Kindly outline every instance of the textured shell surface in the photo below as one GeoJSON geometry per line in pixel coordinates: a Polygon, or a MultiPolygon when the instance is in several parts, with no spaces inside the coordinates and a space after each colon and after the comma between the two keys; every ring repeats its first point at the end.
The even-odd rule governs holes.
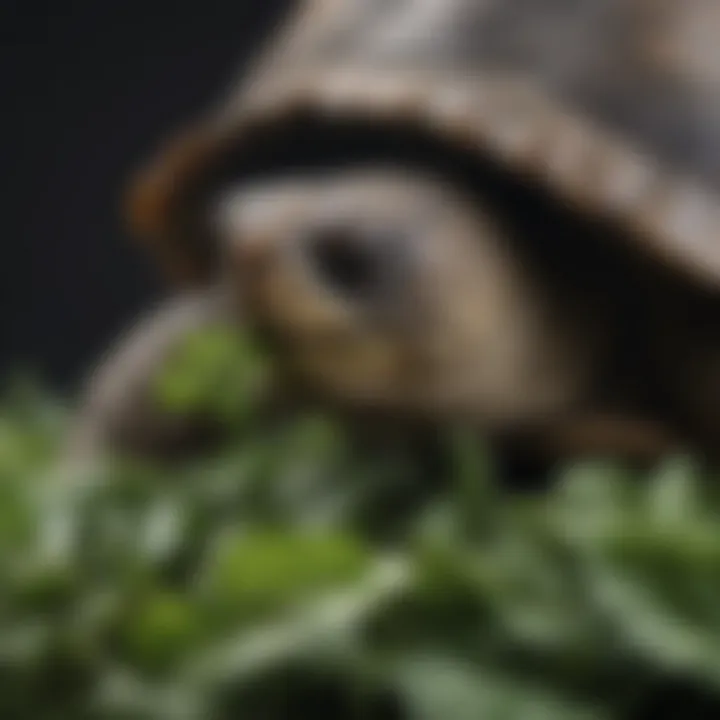
{"type": "Polygon", "coordinates": [[[720,135],[716,130],[720,114],[720,66],[716,39],[720,24],[720,6],[710,0],[529,0],[323,0],[307,2],[276,55],[278,73],[285,64],[295,69],[345,66],[387,72],[401,68],[470,76],[522,78],[554,98],[567,109],[595,119],[661,159],[673,170],[685,169],[720,188],[720,135]]]}
{"type": "Polygon", "coordinates": [[[717,292],[720,285],[720,245],[715,236],[720,223],[720,67],[716,39],[720,26],[720,9],[711,0],[361,0],[308,0],[301,2],[250,71],[206,117],[190,128],[180,142],[167,146],[131,188],[131,211],[136,227],[154,243],[173,246],[174,223],[187,193],[231,143],[241,142],[246,124],[288,116],[299,104],[325,117],[330,112],[373,119],[395,115],[450,139],[459,137],[472,149],[494,155],[510,169],[532,174],[567,201],[624,224],[638,247],[717,292]]]}

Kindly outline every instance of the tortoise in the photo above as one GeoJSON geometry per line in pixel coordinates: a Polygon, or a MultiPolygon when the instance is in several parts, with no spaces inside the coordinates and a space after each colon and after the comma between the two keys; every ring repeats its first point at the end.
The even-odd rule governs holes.
{"type": "MultiPolygon", "coordinates": [[[[129,335],[94,378],[81,424],[94,443],[141,435],[151,446],[164,421],[146,398],[147,377],[180,337],[220,314],[247,324],[274,350],[287,382],[305,401],[397,422],[470,422],[499,442],[509,437],[561,457],[605,453],[650,459],[687,448],[713,459],[720,446],[720,101],[720,6],[708,0],[305,0],[291,14],[253,66],[219,103],[169,139],[130,182],[126,209],[133,234],[156,259],[172,289],[171,302],[129,335]]],[[[193,419],[175,419],[186,431],[193,419]]]]}

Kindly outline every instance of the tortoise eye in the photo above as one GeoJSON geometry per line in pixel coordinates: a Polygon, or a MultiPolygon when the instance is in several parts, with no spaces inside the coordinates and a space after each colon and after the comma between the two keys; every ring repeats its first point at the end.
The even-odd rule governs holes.
{"type": "Polygon", "coordinates": [[[302,251],[318,281],[333,292],[353,300],[369,300],[381,287],[388,270],[388,243],[377,235],[355,227],[345,226],[331,226],[315,229],[306,236],[302,251]]]}

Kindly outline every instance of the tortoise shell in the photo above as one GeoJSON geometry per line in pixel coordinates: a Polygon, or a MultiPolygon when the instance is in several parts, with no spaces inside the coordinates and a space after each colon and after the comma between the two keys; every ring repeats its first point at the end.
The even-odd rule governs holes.
{"type": "Polygon", "coordinates": [[[136,234],[160,252],[163,265],[178,279],[198,280],[208,276],[211,252],[190,229],[189,208],[205,182],[233,155],[255,147],[259,128],[288,127],[295,119],[313,117],[319,122],[338,123],[345,119],[379,125],[391,123],[430,134],[444,142],[492,158],[512,172],[538,181],[565,203],[623,225],[625,239],[664,264],[715,291],[720,285],[720,244],[716,238],[720,215],[716,200],[720,185],[720,59],[715,38],[720,26],[720,8],[711,0],[457,0],[305,0],[257,64],[221,104],[171,140],[132,183],[128,209],[136,234]]]}

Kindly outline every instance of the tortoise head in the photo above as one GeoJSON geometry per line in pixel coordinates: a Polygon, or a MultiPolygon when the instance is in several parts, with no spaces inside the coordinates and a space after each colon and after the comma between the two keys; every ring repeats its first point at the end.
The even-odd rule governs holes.
{"type": "Polygon", "coordinates": [[[451,184],[433,175],[412,173],[388,166],[337,171],[223,188],[210,205],[211,223],[221,242],[224,277],[237,292],[248,315],[294,376],[319,395],[345,407],[410,413],[415,417],[467,416],[494,426],[560,410],[578,388],[577,345],[560,332],[561,324],[543,294],[512,252],[505,233],[490,216],[451,184]]]}

